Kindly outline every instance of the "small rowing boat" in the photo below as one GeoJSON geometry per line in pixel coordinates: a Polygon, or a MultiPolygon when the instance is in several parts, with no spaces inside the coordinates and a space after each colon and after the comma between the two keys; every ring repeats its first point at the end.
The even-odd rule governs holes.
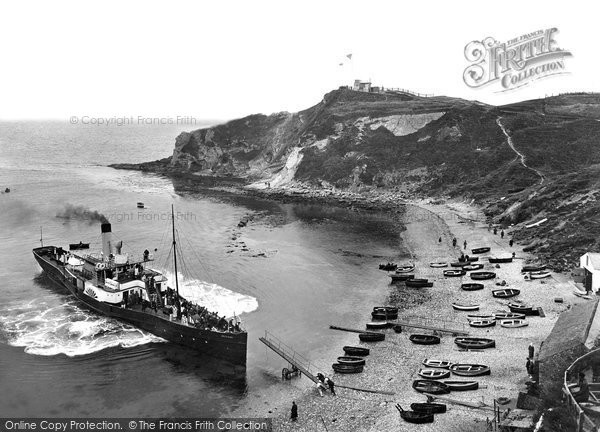
{"type": "Polygon", "coordinates": [[[525,279],[527,279],[529,277],[531,279],[539,279],[546,278],[551,276],[551,273],[548,271],[540,271],[536,272],[530,272],[525,275],[525,279]]]}
{"type": "Polygon", "coordinates": [[[397,314],[399,310],[398,307],[388,306],[375,306],[377,307],[373,307],[373,312],[378,313],[384,313],[397,314]]]}
{"type": "Polygon", "coordinates": [[[489,257],[488,259],[490,263],[511,263],[513,259],[512,257],[489,257]]]}
{"type": "Polygon", "coordinates": [[[475,254],[482,254],[490,251],[492,249],[489,247],[478,247],[480,248],[475,248],[471,249],[472,253],[475,254]]]}
{"type": "Polygon", "coordinates": [[[406,287],[417,288],[429,287],[433,287],[433,282],[430,282],[426,279],[410,279],[405,281],[405,283],[406,287]]]}
{"type": "Polygon", "coordinates": [[[411,403],[410,407],[413,411],[418,412],[432,414],[446,413],[447,408],[445,404],[435,403],[431,403],[427,402],[425,403],[411,403]]]}
{"type": "Polygon", "coordinates": [[[413,381],[412,388],[419,392],[422,392],[434,394],[446,394],[450,392],[448,386],[442,382],[431,380],[420,380],[422,379],[413,381]]]}
{"type": "Polygon", "coordinates": [[[500,298],[510,298],[516,296],[520,294],[520,290],[516,289],[502,289],[498,290],[492,290],[492,293],[493,297],[500,298]]]}
{"type": "Polygon", "coordinates": [[[524,304],[516,303],[509,303],[508,306],[511,312],[520,313],[526,315],[539,315],[539,313],[533,306],[529,306],[524,304]]]}
{"type": "Polygon", "coordinates": [[[507,319],[505,320],[501,320],[500,323],[501,327],[510,328],[518,328],[527,326],[529,324],[523,319],[507,319]]]}
{"type": "Polygon", "coordinates": [[[449,368],[452,364],[451,362],[447,361],[440,360],[434,359],[424,359],[422,363],[425,366],[432,368],[440,368],[445,369],[449,368]]]}
{"type": "Polygon", "coordinates": [[[480,283],[465,283],[461,285],[461,289],[465,291],[471,291],[480,290],[484,288],[484,285],[480,283]]]}
{"type": "Polygon", "coordinates": [[[447,267],[448,265],[448,263],[446,262],[431,262],[430,265],[430,267],[435,268],[440,268],[447,267]]]}
{"type": "Polygon", "coordinates": [[[460,337],[456,337],[454,341],[456,345],[462,348],[469,349],[484,349],[491,348],[495,347],[495,341],[491,339],[483,338],[460,337]]]}
{"type": "Polygon", "coordinates": [[[359,339],[364,342],[372,342],[381,341],[385,340],[385,334],[381,333],[360,333],[359,335],[359,339]]]}
{"type": "Polygon", "coordinates": [[[412,279],[416,276],[413,274],[389,274],[389,278],[390,277],[392,282],[394,282],[405,281],[409,279],[412,279]]]}
{"type": "Polygon", "coordinates": [[[489,375],[491,372],[489,366],[477,364],[470,364],[467,363],[463,364],[454,364],[450,366],[450,372],[456,375],[461,376],[476,376],[489,375]]]}
{"type": "Polygon", "coordinates": [[[478,390],[478,381],[467,381],[451,380],[447,380],[442,382],[447,386],[450,391],[461,391],[478,390]]]}
{"type": "Polygon", "coordinates": [[[363,357],[355,356],[341,356],[337,358],[337,362],[340,364],[358,366],[363,366],[367,363],[363,357]]]}
{"type": "Polygon", "coordinates": [[[450,375],[450,371],[442,369],[432,369],[426,368],[428,369],[420,369],[418,373],[418,375],[425,379],[432,379],[432,380],[448,378],[450,375]]]}
{"type": "Polygon", "coordinates": [[[370,354],[370,350],[367,348],[351,346],[343,346],[343,351],[350,356],[366,356],[370,354]]]}
{"type": "Polygon", "coordinates": [[[465,271],[461,270],[444,270],[443,275],[446,277],[460,277],[465,275],[466,273],[465,271]]]}
{"type": "Polygon", "coordinates": [[[463,311],[472,311],[479,310],[479,304],[468,304],[452,303],[452,307],[456,310],[463,311]]]}
{"type": "Polygon", "coordinates": [[[432,335],[416,334],[412,334],[409,338],[410,341],[416,344],[424,345],[428,345],[439,344],[441,339],[437,336],[432,335]]]}
{"type": "Polygon", "coordinates": [[[468,321],[481,320],[487,320],[494,319],[494,316],[492,315],[478,314],[469,314],[467,315],[467,319],[468,321]]]}
{"type": "Polygon", "coordinates": [[[492,318],[491,319],[487,319],[469,320],[469,326],[478,328],[491,327],[496,325],[496,321],[492,318]]]}
{"type": "Polygon", "coordinates": [[[525,314],[520,313],[508,312],[496,312],[498,313],[494,313],[494,317],[496,320],[515,319],[525,319],[525,314]]]}
{"type": "Polygon", "coordinates": [[[396,404],[396,407],[400,413],[402,419],[408,422],[418,424],[433,423],[434,417],[433,413],[429,412],[425,412],[409,411],[405,410],[398,404],[396,404]]]}
{"type": "Polygon", "coordinates": [[[410,264],[411,265],[397,266],[396,271],[397,274],[405,273],[409,273],[414,271],[415,267],[414,265],[410,264]]]}
{"type": "Polygon", "coordinates": [[[366,323],[366,329],[384,329],[392,327],[395,324],[385,321],[380,321],[376,322],[372,322],[366,323]]]}
{"type": "Polygon", "coordinates": [[[480,270],[484,268],[484,265],[482,264],[469,264],[462,267],[462,269],[466,271],[471,271],[480,270]]]}
{"type": "Polygon", "coordinates": [[[476,272],[470,273],[470,275],[471,279],[476,280],[484,280],[493,279],[496,277],[496,273],[492,272],[484,271],[479,271],[481,272],[476,272]]]}
{"type": "Polygon", "coordinates": [[[363,372],[363,368],[364,368],[361,364],[360,366],[356,365],[349,365],[337,363],[333,363],[335,364],[332,364],[332,368],[335,372],[339,373],[348,374],[355,373],[359,373],[363,372]]]}
{"type": "Polygon", "coordinates": [[[464,261],[460,262],[460,261],[458,262],[454,262],[450,263],[450,266],[453,267],[461,267],[461,268],[470,264],[468,261],[464,261]]]}
{"type": "Polygon", "coordinates": [[[529,265],[522,267],[521,272],[523,273],[532,272],[536,272],[546,270],[547,266],[543,264],[539,265],[529,265]]]}
{"type": "Polygon", "coordinates": [[[396,264],[392,263],[388,263],[384,264],[379,264],[379,269],[381,270],[388,271],[392,271],[396,270],[398,266],[396,264]]]}
{"type": "Polygon", "coordinates": [[[398,314],[396,313],[387,313],[389,314],[384,313],[380,313],[372,312],[372,319],[375,320],[394,320],[398,318],[398,314]]]}

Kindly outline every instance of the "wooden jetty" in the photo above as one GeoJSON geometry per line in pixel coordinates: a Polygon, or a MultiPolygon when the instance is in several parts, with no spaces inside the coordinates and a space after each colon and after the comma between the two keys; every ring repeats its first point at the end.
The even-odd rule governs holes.
{"type": "Polygon", "coordinates": [[[396,321],[396,325],[399,325],[403,327],[417,328],[430,330],[438,332],[448,333],[464,336],[469,335],[468,327],[465,323],[456,321],[439,319],[413,315],[400,318],[396,321]]]}

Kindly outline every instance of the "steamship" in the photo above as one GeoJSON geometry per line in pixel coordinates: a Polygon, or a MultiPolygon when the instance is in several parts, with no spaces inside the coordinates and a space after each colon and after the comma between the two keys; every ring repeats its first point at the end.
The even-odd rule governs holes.
{"type": "MultiPolygon", "coordinates": [[[[198,326],[181,319],[181,306],[179,301],[174,301],[178,314],[166,315],[163,311],[169,288],[167,278],[161,273],[148,267],[153,258],[146,250],[142,257],[137,258],[129,254],[122,254],[120,245],[113,245],[111,230],[111,224],[106,221],[101,224],[102,242],[102,253],[87,253],[79,247],[66,252],[62,247],[50,246],[42,246],[32,250],[36,260],[51,280],[64,287],[74,296],[86,306],[97,313],[121,320],[174,343],[188,347],[200,352],[236,365],[246,365],[247,333],[238,326],[218,329],[206,326],[198,326]],[[152,300],[158,308],[146,307],[152,300]]],[[[175,228],[173,219],[173,239],[172,248],[175,271],[175,291],[170,291],[180,299],[177,275],[177,249],[175,239],[175,228]]]]}

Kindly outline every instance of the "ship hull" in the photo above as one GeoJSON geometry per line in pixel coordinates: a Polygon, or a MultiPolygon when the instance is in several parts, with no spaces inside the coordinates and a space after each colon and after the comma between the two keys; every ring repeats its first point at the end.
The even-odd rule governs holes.
{"type": "Polygon", "coordinates": [[[59,265],[54,264],[49,258],[44,256],[44,252],[48,252],[53,247],[42,247],[33,250],[34,257],[40,266],[53,282],[65,288],[89,309],[103,315],[121,320],[174,343],[188,347],[202,353],[228,362],[237,365],[246,365],[247,337],[247,332],[223,332],[207,330],[181,324],[148,313],[121,307],[98,301],[87,295],[73,283],[72,279],[66,270],[59,265]]]}

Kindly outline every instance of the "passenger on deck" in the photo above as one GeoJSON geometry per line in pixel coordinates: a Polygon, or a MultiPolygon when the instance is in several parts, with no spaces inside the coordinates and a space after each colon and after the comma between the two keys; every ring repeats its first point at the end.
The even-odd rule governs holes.
{"type": "Polygon", "coordinates": [[[579,372],[579,379],[578,384],[579,390],[572,393],[574,397],[577,402],[587,402],[589,398],[589,386],[586,380],[584,372],[579,372]]]}

